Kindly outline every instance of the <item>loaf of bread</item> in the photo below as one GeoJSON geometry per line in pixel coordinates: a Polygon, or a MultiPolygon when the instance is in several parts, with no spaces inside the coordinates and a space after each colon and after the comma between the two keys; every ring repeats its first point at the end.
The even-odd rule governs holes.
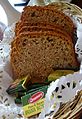
{"type": "Polygon", "coordinates": [[[71,19],[63,13],[63,12],[56,9],[52,9],[50,6],[49,8],[46,6],[26,6],[21,16],[20,20],[16,23],[14,40],[13,41],[11,47],[11,55],[10,55],[13,72],[16,78],[19,78],[26,75],[30,74],[32,78],[32,82],[44,82],[45,80],[48,76],[53,70],[58,68],[58,69],[62,68],[65,69],[70,68],[70,69],[79,67],[79,64],[76,57],[75,52],[73,39],[75,28],[73,23],[71,19]]]}
{"type": "Polygon", "coordinates": [[[32,75],[31,76],[34,83],[37,79],[37,82],[43,82],[47,77],[53,70],[53,69],[58,68],[69,68],[78,67],[78,63],[75,54],[74,49],[74,45],[73,45],[71,37],[69,35],[65,36],[65,35],[59,32],[55,31],[56,32],[46,31],[43,32],[41,31],[37,32],[24,32],[19,34],[14,41],[15,41],[15,43],[11,51],[11,62],[13,69],[13,70],[15,73],[16,77],[21,77],[26,75],[28,74],[32,75]]]}

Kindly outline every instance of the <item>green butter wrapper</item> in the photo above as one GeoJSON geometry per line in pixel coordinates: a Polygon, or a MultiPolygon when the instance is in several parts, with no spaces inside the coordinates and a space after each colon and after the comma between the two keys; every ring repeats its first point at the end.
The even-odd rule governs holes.
{"type": "Polygon", "coordinates": [[[36,88],[35,92],[33,89],[28,92],[27,93],[26,95],[21,98],[21,100],[23,107],[24,115],[25,117],[29,117],[37,114],[40,113],[44,106],[44,101],[45,97],[48,87],[48,85],[45,86],[44,86],[37,88],[36,88]]]}

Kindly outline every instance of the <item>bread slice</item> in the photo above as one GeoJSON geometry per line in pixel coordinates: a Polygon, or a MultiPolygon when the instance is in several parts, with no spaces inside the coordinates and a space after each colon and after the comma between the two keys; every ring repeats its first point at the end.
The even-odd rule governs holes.
{"type": "Polygon", "coordinates": [[[15,26],[15,33],[21,29],[22,27],[27,26],[41,26],[45,27],[43,26],[47,27],[45,26],[53,28],[54,26],[54,24],[43,22],[31,22],[23,21],[25,22],[19,21],[18,21],[15,26]]]}
{"type": "MultiPolygon", "coordinates": [[[[55,24],[53,28],[53,26],[48,27],[50,26],[24,26],[19,30],[18,31],[17,33],[16,31],[16,36],[15,37],[21,33],[23,32],[27,32],[31,31],[29,32],[42,31],[53,31],[53,32],[57,31],[64,34],[66,37],[67,33],[61,26],[56,25],[55,24]]],[[[73,35],[68,33],[72,38],[72,36],[70,35],[73,35]]]]}
{"type": "MultiPolygon", "coordinates": [[[[25,28],[25,31],[27,27],[28,30],[26,31],[32,31],[33,28],[33,31],[36,30],[34,31],[39,30],[40,32],[41,28],[43,30],[44,29],[45,30],[50,29],[54,30],[53,29],[55,30],[57,28],[58,29],[59,27],[59,30],[67,32],[59,25],[58,25],[53,24],[55,25],[51,24],[47,23],[49,24],[45,23],[37,23],[39,22],[35,23],[21,22],[20,22],[16,25],[15,32],[16,37],[17,35],[20,31],[22,32],[25,28]]],[[[72,35],[69,33],[68,33],[68,34],[72,35]]]]}
{"type": "Polygon", "coordinates": [[[24,9],[24,11],[21,16],[21,21],[34,22],[34,23],[39,22],[45,22],[53,24],[56,24],[61,26],[68,32],[72,32],[73,34],[74,30],[74,25],[71,19],[62,12],[55,9],[47,8],[48,7],[34,6],[26,6],[24,9]]]}
{"type": "MultiPolygon", "coordinates": [[[[46,31],[52,31],[54,33],[56,31],[63,34],[64,34],[67,38],[69,34],[72,38],[73,39],[72,42],[75,43],[75,41],[72,35],[74,34],[70,34],[65,31],[62,27],[58,25],[54,25],[54,28],[53,25],[51,25],[44,23],[32,23],[28,24],[30,23],[25,23],[25,26],[21,26],[20,30],[17,30],[15,36],[15,37],[21,33],[26,32],[30,32],[43,31],[43,32],[46,31]],[[31,25],[32,25],[32,26],[31,27],[31,25]],[[36,26],[35,27],[35,25],[36,25],[36,26]]],[[[14,46],[12,45],[16,42],[14,40],[11,45],[12,48],[14,46]]]]}
{"type": "Polygon", "coordinates": [[[53,33],[54,32],[49,32],[47,31],[43,32],[39,31],[41,32],[25,32],[21,33],[16,37],[14,46],[13,47],[11,50],[11,61],[12,67],[17,77],[26,76],[24,75],[30,74],[32,78],[33,82],[37,80],[37,82],[43,82],[47,77],[53,70],[55,68],[69,68],[78,67],[79,65],[76,58],[74,49],[74,45],[73,45],[71,37],[68,34],[68,37],[63,34],[56,31],[53,33]],[[15,48],[15,52],[14,50],[15,48]]]}
{"type": "MultiPolygon", "coordinates": [[[[30,22],[32,23],[26,22],[18,22],[17,24],[16,22],[15,30],[15,34],[17,37],[18,32],[22,30],[23,31],[22,29],[25,27],[26,28],[27,27],[31,27],[32,29],[33,25],[35,28],[35,26],[41,28],[42,27],[46,27],[46,29],[57,29],[55,28],[59,29],[57,28],[61,29],[61,30],[66,32],[67,31],[60,25],[58,25],[50,23],[36,22],[38,23],[32,22],[34,23],[30,22]]],[[[74,37],[73,32],[67,32],[67,33],[73,37],[73,35],[74,37]]]]}
{"type": "MultiPolygon", "coordinates": [[[[14,39],[16,39],[16,37],[21,33],[23,33],[28,32],[26,33],[32,32],[36,32],[34,33],[38,32],[42,32],[49,31],[47,32],[52,31],[53,33],[56,32],[60,32],[58,33],[65,35],[63,36],[69,37],[66,31],[63,30],[65,29],[61,29],[63,28],[57,25],[55,25],[54,28],[52,27],[53,28],[49,27],[45,26],[47,27],[35,26],[26,26],[22,27],[19,31],[17,31],[15,36],[14,39]]],[[[16,42],[16,40],[12,40],[14,41],[11,43],[11,48],[13,48],[15,46],[16,42]]],[[[74,42],[74,40],[72,38],[73,41],[71,42],[74,42]]]]}

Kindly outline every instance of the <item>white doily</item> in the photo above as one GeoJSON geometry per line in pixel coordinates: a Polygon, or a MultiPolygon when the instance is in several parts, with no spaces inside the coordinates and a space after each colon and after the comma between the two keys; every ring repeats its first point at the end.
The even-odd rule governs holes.
{"type": "Polygon", "coordinates": [[[12,81],[12,78],[8,75],[9,74],[5,72],[3,68],[3,67],[0,66],[0,119],[20,119],[18,118],[23,119],[23,112],[21,107],[16,105],[14,102],[14,97],[9,96],[6,92],[7,87],[8,88],[12,81]]]}
{"type": "Polygon", "coordinates": [[[81,60],[82,62],[82,23],[77,23],[77,34],[78,40],[75,47],[76,53],[78,54],[80,62],[81,60]]]}
{"type": "Polygon", "coordinates": [[[62,104],[68,102],[68,101],[72,101],[75,97],[75,95],[76,95],[78,91],[82,90],[82,73],[81,75],[78,71],[77,73],[66,75],[68,76],[64,76],[59,79],[58,79],[54,82],[51,83],[49,89],[48,87],[47,93],[45,97],[44,108],[40,115],[39,114],[39,118],[37,119],[45,119],[49,118],[52,119],[55,113],[59,110],[61,102],[62,104]]]}
{"type": "Polygon", "coordinates": [[[11,45],[10,45],[14,36],[14,30],[15,24],[11,25],[13,26],[7,28],[5,31],[4,38],[2,42],[0,44],[0,119],[24,119],[22,107],[17,105],[14,103],[14,98],[16,97],[9,96],[6,92],[7,88],[9,87],[12,82],[13,81],[11,77],[12,77],[11,67],[9,61],[10,57],[9,57],[11,45]]]}

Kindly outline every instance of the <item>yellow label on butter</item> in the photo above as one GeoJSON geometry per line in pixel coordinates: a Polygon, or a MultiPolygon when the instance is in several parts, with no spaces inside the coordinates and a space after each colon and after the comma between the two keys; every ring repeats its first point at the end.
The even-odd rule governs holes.
{"type": "Polygon", "coordinates": [[[29,117],[37,114],[41,112],[44,106],[44,98],[43,98],[39,100],[35,103],[31,103],[27,105],[23,106],[24,114],[25,117],[29,117]]]}

